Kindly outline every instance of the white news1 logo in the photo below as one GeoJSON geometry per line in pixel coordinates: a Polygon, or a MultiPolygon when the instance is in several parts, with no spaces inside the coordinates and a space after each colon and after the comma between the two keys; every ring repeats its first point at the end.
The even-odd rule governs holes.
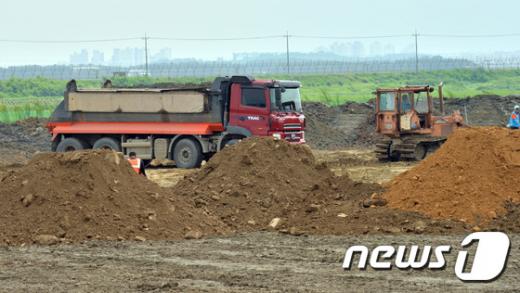
{"type": "MultiPolygon", "coordinates": [[[[397,247],[386,245],[375,247],[369,254],[369,249],[365,246],[359,245],[348,247],[345,255],[343,266],[344,270],[350,270],[355,255],[359,254],[358,269],[366,269],[368,263],[373,269],[392,269],[392,259],[396,268],[403,269],[443,269],[446,265],[446,260],[444,255],[450,252],[452,246],[446,245],[437,246],[432,249],[432,246],[423,246],[421,255],[418,256],[419,246],[413,245],[408,248],[407,246],[397,246],[397,247]],[[435,259],[432,261],[432,252],[435,259]],[[408,257],[405,256],[409,249],[408,257]]],[[[478,240],[478,245],[476,249],[471,268],[467,268],[467,264],[469,260],[468,251],[464,250],[459,250],[455,265],[455,273],[458,278],[464,281],[490,281],[497,278],[504,271],[509,253],[510,241],[506,234],[499,232],[477,232],[469,235],[461,242],[462,249],[468,247],[474,242],[478,240]]]]}

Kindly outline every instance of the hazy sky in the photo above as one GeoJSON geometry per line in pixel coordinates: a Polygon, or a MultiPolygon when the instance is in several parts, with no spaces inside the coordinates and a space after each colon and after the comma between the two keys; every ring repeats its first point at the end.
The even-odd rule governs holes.
{"type": "MultiPolygon", "coordinates": [[[[299,35],[348,36],[411,34],[416,30],[424,34],[497,34],[520,33],[518,14],[520,10],[520,1],[508,0],[358,0],[321,0],[317,1],[303,0],[277,0],[247,1],[229,0],[211,1],[189,0],[180,1],[170,0],[127,1],[103,0],[76,1],[72,0],[2,0],[0,4],[2,15],[0,19],[0,40],[11,39],[38,40],[73,40],[139,37],[146,33],[152,37],[197,38],[240,37],[289,34],[299,35]]],[[[85,44],[27,44],[0,42],[0,66],[19,64],[49,64],[68,61],[70,53],[83,48],[103,50],[108,60],[113,48],[136,47],[143,46],[143,41],[136,40],[120,42],[85,44]]],[[[285,50],[285,39],[265,40],[198,42],[168,41],[151,40],[149,45],[152,53],[163,47],[171,47],[174,57],[185,58],[189,57],[214,59],[218,57],[230,58],[232,52],[281,52],[285,50]]],[[[419,48],[421,53],[448,54],[459,54],[467,52],[481,54],[499,51],[520,51],[520,36],[507,38],[459,39],[419,38],[419,48]]],[[[348,42],[352,40],[291,39],[291,50],[305,52],[328,46],[334,42],[348,42]]],[[[410,48],[413,43],[412,37],[377,40],[383,44],[392,44],[398,51],[410,48]]],[[[376,40],[368,40],[367,45],[376,40]]]]}

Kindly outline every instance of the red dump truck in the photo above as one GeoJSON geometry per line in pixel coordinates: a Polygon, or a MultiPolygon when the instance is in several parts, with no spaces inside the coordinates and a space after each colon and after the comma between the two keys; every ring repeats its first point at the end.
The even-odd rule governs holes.
{"type": "Polygon", "coordinates": [[[296,81],[272,80],[258,80],[245,76],[217,77],[210,88],[157,88],[125,89],[106,87],[99,89],[78,89],[75,80],[70,80],[64,94],[64,99],[55,110],[48,124],[48,128],[52,135],[52,151],[61,152],[88,149],[111,149],[127,154],[134,151],[143,159],[171,159],[181,168],[193,168],[199,166],[201,162],[228,145],[250,136],[268,136],[294,143],[304,143],[305,118],[302,109],[299,89],[301,84],[296,81]]]}

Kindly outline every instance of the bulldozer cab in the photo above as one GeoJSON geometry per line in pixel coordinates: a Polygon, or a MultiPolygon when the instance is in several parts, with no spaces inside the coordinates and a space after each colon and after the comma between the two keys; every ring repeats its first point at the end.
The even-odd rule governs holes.
{"type": "Polygon", "coordinates": [[[432,121],[433,103],[431,93],[433,92],[433,88],[429,86],[407,86],[394,89],[379,89],[375,92],[376,96],[376,123],[378,132],[389,136],[398,137],[402,134],[409,133],[426,134],[431,131],[432,125],[432,121]]]}

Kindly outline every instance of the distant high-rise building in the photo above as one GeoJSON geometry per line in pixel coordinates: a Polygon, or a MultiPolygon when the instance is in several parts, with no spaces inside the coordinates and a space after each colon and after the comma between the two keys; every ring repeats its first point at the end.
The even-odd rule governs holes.
{"type": "Polygon", "coordinates": [[[358,58],[363,56],[364,54],[364,46],[362,42],[357,41],[352,43],[351,55],[358,58]]]}
{"type": "Polygon", "coordinates": [[[381,44],[381,43],[376,41],[371,43],[369,49],[369,55],[372,56],[378,56],[383,55],[383,48],[381,44]]]}
{"type": "Polygon", "coordinates": [[[132,55],[133,61],[132,66],[141,65],[145,63],[145,50],[140,48],[134,48],[133,51],[133,57],[132,55]]]}
{"type": "Polygon", "coordinates": [[[104,64],[104,53],[100,51],[96,50],[92,51],[91,64],[100,65],[104,64]]]}
{"type": "Polygon", "coordinates": [[[110,64],[118,66],[132,66],[141,65],[145,63],[145,56],[144,49],[138,48],[126,48],[124,49],[115,49],[114,48],[110,64]]]}
{"type": "Polygon", "coordinates": [[[89,64],[89,54],[87,50],[85,49],[83,49],[79,52],[75,52],[71,54],[69,59],[71,64],[76,65],[82,65],[89,64]]]}
{"type": "Polygon", "coordinates": [[[172,58],[172,52],[171,48],[163,48],[157,53],[152,55],[150,59],[151,62],[156,63],[161,63],[170,61],[172,58]]]}

